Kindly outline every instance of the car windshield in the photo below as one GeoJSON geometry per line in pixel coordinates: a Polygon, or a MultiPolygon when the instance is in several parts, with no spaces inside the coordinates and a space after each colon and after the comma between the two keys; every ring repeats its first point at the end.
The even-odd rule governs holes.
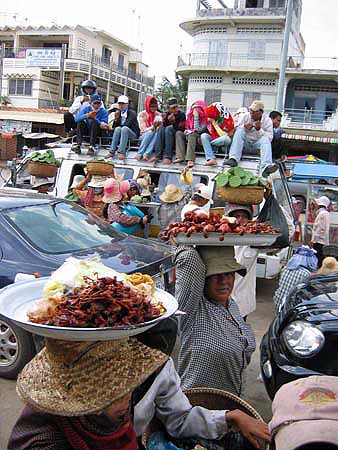
{"type": "Polygon", "coordinates": [[[111,244],[113,240],[119,240],[124,238],[124,234],[114,229],[111,225],[107,224],[97,217],[89,213],[84,209],[75,204],[63,202],[53,202],[51,203],[35,205],[5,210],[2,213],[5,217],[16,229],[21,236],[28,241],[36,248],[44,253],[59,254],[69,253],[111,244]]]}

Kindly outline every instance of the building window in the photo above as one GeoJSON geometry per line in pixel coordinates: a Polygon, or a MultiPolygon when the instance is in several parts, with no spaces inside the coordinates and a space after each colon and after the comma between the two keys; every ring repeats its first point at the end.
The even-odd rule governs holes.
{"type": "Polygon", "coordinates": [[[208,63],[209,66],[222,67],[226,66],[227,54],[227,41],[225,40],[220,40],[214,39],[209,42],[208,63]]]}
{"type": "Polygon", "coordinates": [[[265,56],[265,42],[261,40],[250,40],[249,43],[249,47],[248,58],[251,59],[255,59],[264,60],[265,56]]]}
{"type": "Polygon", "coordinates": [[[102,51],[102,55],[103,63],[108,65],[110,64],[110,60],[111,58],[112,52],[109,48],[105,47],[103,47],[102,51]]]}
{"type": "Polygon", "coordinates": [[[9,95],[32,96],[32,80],[16,79],[10,79],[9,82],[9,95]]]}
{"type": "Polygon", "coordinates": [[[245,77],[234,77],[231,82],[235,85],[241,85],[262,86],[270,86],[274,87],[276,84],[276,80],[267,78],[263,78],[245,77]]]}
{"type": "Polygon", "coordinates": [[[118,67],[119,69],[123,69],[125,64],[125,55],[121,53],[119,53],[118,58],[118,67]]]}
{"type": "Polygon", "coordinates": [[[192,83],[199,83],[218,84],[222,84],[223,80],[223,77],[221,76],[192,76],[194,77],[190,77],[189,81],[192,83]]]}
{"type": "Polygon", "coordinates": [[[243,102],[242,106],[245,107],[249,108],[253,101],[262,99],[261,98],[261,94],[256,92],[245,92],[243,95],[243,102]]]}
{"type": "Polygon", "coordinates": [[[246,4],[245,7],[248,8],[263,8],[264,0],[246,0],[246,4]]]}
{"type": "Polygon", "coordinates": [[[269,6],[270,8],[279,7],[284,8],[285,6],[285,0],[270,0],[270,4],[269,6]]]}
{"type": "Polygon", "coordinates": [[[205,92],[205,103],[208,105],[215,102],[220,102],[221,100],[221,96],[222,90],[220,89],[206,89],[205,92]]]}

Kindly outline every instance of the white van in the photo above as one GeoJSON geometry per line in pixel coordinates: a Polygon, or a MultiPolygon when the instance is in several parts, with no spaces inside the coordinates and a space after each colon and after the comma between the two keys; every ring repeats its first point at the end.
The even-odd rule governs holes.
{"type": "MultiPolygon", "coordinates": [[[[180,175],[184,165],[180,164],[165,165],[158,163],[153,164],[135,159],[136,151],[130,150],[127,157],[124,161],[114,160],[115,172],[125,179],[136,179],[141,169],[147,169],[156,187],[156,198],[160,195],[167,184],[176,184],[184,190],[185,186],[180,181],[180,175]]],[[[70,145],[53,149],[55,156],[61,163],[56,176],[54,185],[50,194],[63,199],[68,192],[75,175],[85,174],[86,161],[93,160],[90,156],[76,154],[70,151],[70,145]]],[[[262,278],[273,278],[277,276],[288,257],[289,249],[284,249],[280,251],[275,251],[271,254],[263,253],[259,254],[257,262],[257,277],[262,278]]],[[[222,167],[223,158],[217,158],[219,165],[210,167],[202,166],[205,161],[204,157],[197,156],[193,170],[193,185],[202,182],[210,186],[214,193],[214,206],[224,206],[224,202],[216,200],[214,176],[221,171],[230,169],[222,167]]],[[[291,196],[286,179],[282,170],[278,170],[271,177],[273,188],[273,193],[286,213],[293,218],[293,212],[291,196]]],[[[27,171],[27,157],[12,170],[12,174],[3,187],[31,189],[32,178],[27,171]]],[[[244,156],[240,162],[239,166],[258,175],[260,162],[259,158],[255,156],[244,156]]],[[[152,212],[154,216],[150,228],[150,237],[156,237],[159,231],[159,224],[156,209],[159,205],[155,202],[152,212]]],[[[104,157],[106,150],[99,150],[95,158],[104,157]]],[[[255,214],[259,214],[260,206],[256,208],[255,214]]]]}

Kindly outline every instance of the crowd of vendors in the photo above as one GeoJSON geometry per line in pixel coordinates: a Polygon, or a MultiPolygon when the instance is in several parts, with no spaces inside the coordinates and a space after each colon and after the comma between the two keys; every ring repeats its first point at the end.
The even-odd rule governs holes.
{"type": "MultiPolygon", "coordinates": [[[[91,342],[76,342],[47,339],[44,349],[26,365],[17,380],[17,392],[26,405],[12,432],[8,446],[8,450],[65,450],[116,449],[135,450],[145,448],[153,450],[208,449],[264,449],[269,441],[275,450],[338,449],[338,381],[332,376],[312,377],[283,385],[274,398],[272,419],[268,426],[260,417],[244,412],[242,397],[246,381],[245,374],[256,346],[256,339],[250,324],[250,315],[256,308],[256,269],[258,250],[255,245],[256,222],[276,234],[276,247],[287,247],[294,233],[293,221],[274,198],[269,177],[277,168],[274,159],[282,157],[278,134],[281,115],[276,111],[266,116],[262,102],[254,101],[248,111],[239,110],[235,117],[219,102],[208,106],[202,101],[193,102],[186,117],[175,99],[170,99],[167,113],[160,112],[156,97],[147,97],[144,110],[138,116],[129,106],[128,97],[122,95],[108,113],[103,106],[94,82],[87,80],[82,85],[83,95],[77,98],[65,117],[66,131],[77,138],[72,150],[79,154],[84,136],[90,135],[88,154],[94,156],[97,136],[111,132],[112,142],[105,161],[110,163],[111,173],[106,175],[88,170],[86,174],[74,177],[67,197],[117,229],[131,235],[136,234],[152,221],[154,212],[145,206],[155,199],[159,205],[156,210],[161,230],[159,237],[171,247],[176,273],[175,295],[181,315],[180,320],[168,320],[163,329],[153,328],[137,337],[91,342]],[[203,145],[207,166],[216,165],[214,149],[219,146],[229,146],[229,154],[223,163],[228,169],[237,171],[235,177],[249,181],[248,175],[237,167],[244,147],[261,152],[261,189],[265,204],[257,219],[254,215],[254,205],[241,198],[236,202],[227,202],[213,211],[213,191],[205,183],[193,184],[192,171],[197,144],[203,145]],[[129,140],[141,137],[136,159],[171,164],[187,162],[181,174],[184,189],[169,183],[156,199],[152,187],[150,172],[143,168],[136,179],[125,179],[115,173],[112,158],[125,159],[129,140]],[[189,390],[195,388],[227,391],[236,401],[231,410],[193,406],[189,399],[189,390]],[[199,232],[206,240],[220,229],[218,245],[190,245],[177,241],[177,235],[182,229],[182,235],[194,239],[199,232]],[[151,439],[145,439],[155,416],[161,424],[162,433],[153,433],[151,439]],[[244,245],[240,238],[247,230],[252,234],[252,244],[244,245]],[[225,244],[227,232],[238,237],[236,244],[231,246],[225,244]],[[170,356],[177,341],[179,349],[176,365],[170,356]],[[317,392],[325,393],[330,400],[318,400],[317,392]],[[262,219],[272,213],[271,223],[262,219]]],[[[282,273],[274,298],[276,314],[282,309],[287,295],[296,285],[307,280],[315,273],[326,274],[338,271],[338,262],[334,256],[324,258],[324,251],[329,242],[330,220],[330,198],[321,195],[313,201],[314,222],[311,238],[295,251],[282,273]]],[[[47,194],[50,183],[48,178],[36,177],[32,188],[43,194],[47,194]]]]}

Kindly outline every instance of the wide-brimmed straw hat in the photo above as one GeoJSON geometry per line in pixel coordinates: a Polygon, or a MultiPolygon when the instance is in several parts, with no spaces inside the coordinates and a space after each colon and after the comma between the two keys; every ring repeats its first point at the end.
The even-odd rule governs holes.
{"type": "Polygon", "coordinates": [[[320,275],[327,275],[331,273],[338,273],[338,264],[337,260],[333,257],[327,257],[323,260],[322,264],[317,273],[320,275]]]}
{"type": "Polygon", "coordinates": [[[253,207],[250,205],[242,205],[233,203],[229,203],[225,208],[224,213],[225,216],[229,216],[234,212],[240,210],[246,211],[247,212],[249,216],[249,220],[252,220],[253,216],[253,207]]]}
{"type": "Polygon", "coordinates": [[[164,192],[160,195],[160,200],[167,203],[174,203],[181,200],[182,199],[184,194],[180,187],[179,187],[174,184],[170,184],[165,187],[165,188],[164,192]]]}
{"type": "Polygon", "coordinates": [[[199,248],[199,253],[206,267],[207,272],[206,277],[210,276],[224,273],[239,272],[243,277],[247,270],[235,260],[233,247],[214,247],[204,246],[199,248]]]}
{"type": "Polygon", "coordinates": [[[119,181],[114,178],[108,178],[104,183],[104,194],[101,200],[105,203],[114,203],[119,201],[122,199],[122,195],[120,191],[120,185],[119,181]]]}
{"type": "Polygon", "coordinates": [[[70,189],[71,189],[75,188],[78,184],[84,180],[86,178],[82,175],[77,175],[75,176],[74,176],[72,184],[70,187],[70,189]]]}
{"type": "Polygon", "coordinates": [[[32,189],[38,189],[38,187],[45,185],[51,185],[54,183],[47,178],[39,177],[35,177],[34,184],[33,182],[32,189]]]}
{"type": "Polygon", "coordinates": [[[24,367],[17,380],[17,391],[22,400],[30,407],[35,410],[55,415],[70,416],[79,416],[102,412],[115,402],[124,397],[149,377],[153,372],[167,361],[168,356],[161,352],[150,348],[140,343],[134,338],[120,340],[91,342],[75,342],[47,339],[45,348],[41,351],[24,367]]]}

